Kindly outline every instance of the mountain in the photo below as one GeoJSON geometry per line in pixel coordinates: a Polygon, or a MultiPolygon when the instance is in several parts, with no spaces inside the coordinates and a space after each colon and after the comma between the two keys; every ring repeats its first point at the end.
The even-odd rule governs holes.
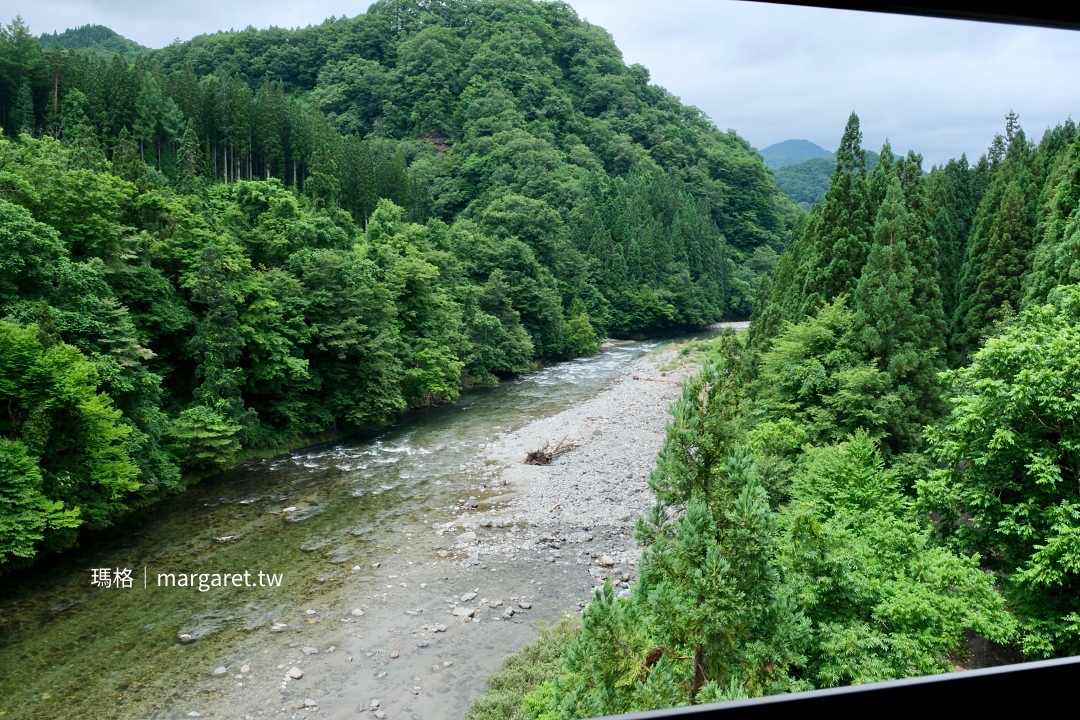
{"type": "Polygon", "coordinates": [[[778,168],[816,158],[833,158],[835,154],[807,140],[801,139],[793,139],[784,141],[769,146],[760,151],[766,165],[774,170],[778,168]]]}
{"type": "MultiPolygon", "coordinates": [[[[823,198],[835,168],[835,161],[831,153],[828,157],[813,157],[803,161],[785,165],[774,169],[774,176],[778,187],[803,208],[809,210],[812,205],[823,198]]],[[[879,161],[880,155],[873,151],[866,151],[866,160],[867,172],[872,171],[879,161]]]]}
{"type": "Polygon", "coordinates": [[[141,54],[146,53],[149,49],[119,34],[106,26],[89,24],[72,29],[68,29],[61,33],[43,33],[39,38],[43,50],[64,49],[87,51],[94,54],[109,54],[120,53],[129,60],[133,60],[141,54]]]}
{"type": "Polygon", "coordinates": [[[465,386],[488,383],[549,361],[594,353],[606,336],[641,337],[749,315],[758,283],[777,258],[799,213],[750,144],[651,82],[647,68],[626,64],[610,33],[583,20],[565,3],[524,0],[378,0],[363,16],[331,19],[316,27],[216,33],[140,54],[135,62],[99,49],[124,40],[102,27],[45,37],[82,50],[43,50],[18,19],[0,37],[0,168],[4,169],[0,229],[0,406],[57,409],[0,418],[0,487],[29,488],[25,521],[0,501],[0,527],[18,527],[19,545],[0,543],[0,572],[13,551],[18,562],[77,542],[77,526],[103,527],[126,511],[182,489],[181,472],[207,473],[231,466],[245,449],[274,447],[291,437],[385,425],[409,409],[454,399],[465,386]]]}

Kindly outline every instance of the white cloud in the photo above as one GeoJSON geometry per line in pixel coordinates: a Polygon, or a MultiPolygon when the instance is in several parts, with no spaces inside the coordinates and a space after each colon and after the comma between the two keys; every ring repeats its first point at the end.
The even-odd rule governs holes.
{"type": "Polygon", "coordinates": [[[629,61],[649,66],[653,80],[707,113],[720,128],[733,128],[759,148],[788,138],[805,138],[833,150],[852,109],[859,113],[866,148],[877,150],[887,137],[897,152],[913,149],[924,154],[927,166],[967,153],[972,160],[983,152],[1011,109],[1017,111],[1028,134],[1038,140],[1044,130],[1075,114],[1080,103],[1080,32],[742,2],[648,2],[644,0],[577,0],[571,3],[584,18],[609,30],[629,61]]]}

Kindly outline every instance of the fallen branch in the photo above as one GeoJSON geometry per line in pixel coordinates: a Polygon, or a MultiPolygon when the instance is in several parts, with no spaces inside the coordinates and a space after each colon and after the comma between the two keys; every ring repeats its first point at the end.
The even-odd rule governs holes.
{"type": "Polygon", "coordinates": [[[546,441],[543,447],[528,452],[524,461],[525,464],[536,465],[549,465],[558,456],[576,447],[576,444],[566,442],[566,436],[553,448],[550,448],[550,443],[546,441]]]}

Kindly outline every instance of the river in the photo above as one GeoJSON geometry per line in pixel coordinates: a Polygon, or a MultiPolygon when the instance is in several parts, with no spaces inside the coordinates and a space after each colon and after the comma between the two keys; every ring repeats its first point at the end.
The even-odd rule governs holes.
{"type": "Polygon", "coordinates": [[[476,451],[495,437],[594,397],[621,375],[627,364],[660,345],[660,341],[621,344],[593,357],[560,363],[493,387],[470,391],[453,404],[417,411],[389,429],[244,465],[130,517],[109,532],[84,542],[84,547],[5,578],[0,599],[0,718],[153,718],[208,717],[346,717],[371,710],[370,701],[381,688],[405,697],[394,708],[382,701],[383,715],[431,720],[459,717],[504,656],[529,640],[538,621],[553,621],[577,608],[576,599],[589,590],[587,579],[568,571],[547,578],[543,596],[566,600],[519,612],[514,622],[488,623],[466,632],[440,607],[473,590],[511,604],[538,596],[535,568],[510,564],[467,573],[433,537],[432,525],[451,519],[486,476],[476,451]],[[172,575],[197,587],[160,587],[172,575]],[[122,570],[122,582],[104,586],[105,569],[111,578],[122,570]],[[304,679],[287,678],[291,667],[304,667],[304,679]],[[218,575],[231,586],[209,587],[218,575]]]}

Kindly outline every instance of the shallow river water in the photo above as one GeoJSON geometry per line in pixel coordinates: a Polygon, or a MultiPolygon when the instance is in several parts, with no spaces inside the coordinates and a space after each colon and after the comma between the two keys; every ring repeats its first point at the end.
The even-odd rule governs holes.
{"type": "MultiPolygon", "coordinates": [[[[594,396],[619,376],[620,368],[661,343],[652,341],[621,345],[594,357],[557,364],[494,387],[470,392],[454,404],[413,413],[406,420],[383,431],[248,464],[135,515],[107,535],[90,538],[81,549],[3,579],[0,602],[0,718],[181,718],[198,711],[207,717],[305,717],[317,711],[297,707],[321,693],[325,710],[313,717],[350,717],[369,712],[367,688],[348,678],[361,676],[378,688],[394,678],[385,668],[393,639],[424,622],[447,622],[442,603],[480,583],[452,568],[433,541],[432,523],[450,520],[461,501],[474,493],[484,469],[476,462],[477,448],[496,436],[594,396]],[[159,587],[159,574],[240,574],[248,572],[252,587],[159,587]],[[131,587],[93,586],[93,569],[131,570],[131,587]],[[285,670],[308,659],[302,649],[314,650],[304,680],[282,682],[285,670]],[[260,572],[282,577],[280,587],[258,587],[260,572]],[[289,625],[285,632],[270,632],[275,623],[289,625]],[[350,613],[353,608],[365,608],[363,618],[350,613]]],[[[414,699],[387,717],[457,718],[499,660],[531,637],[537,620],[555,620],[570,608],[550,607],[487,633],[468,635],[456,627],[433,635],[427,657],[415,650],[392,668],[414,699]]],[[[537,580],[534,568],[510,566],[490,570],[504,596],[526,597],[537,580]]],[[[582,580],[566,574],[566,598],[582,580]]]]}

